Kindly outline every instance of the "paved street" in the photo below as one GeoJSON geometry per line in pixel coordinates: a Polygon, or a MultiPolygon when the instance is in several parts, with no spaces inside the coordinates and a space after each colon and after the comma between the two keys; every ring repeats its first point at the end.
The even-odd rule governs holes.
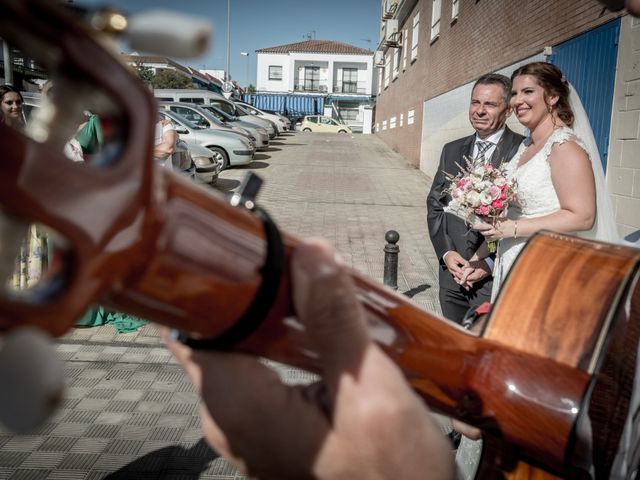
{"type": "MultiPolygon", "coordinates": [[[[198,416],[198,399],[186,378],[159,341],[157,326],[149,325],[134,333],[117,334],[111,325],[73,330],[59,341],[58,352],[65,365],[67,385],[63,407],[37,432],[18,437],[0,429],[0,479],[172,479],[235,479],[243,477],[207,447],[201,438],[198,416]]],[[[400,233],[399,290],[427,309],[437,311],[437,263],[427,235],[425,197],[430,180],[373,136],[328,134],[307,134],[291,132],[274,140],[268,152],[259,152],[251,166],[223,171],[217,187],[225,192],[236,189],[247,170],[254,170],[265,179],[265,186],[258,199],[282,228],[302,236],[323,236],[334,244],[348,265],[382,282],[384,237],[386,230],[394,229],[400,233]]],[[[305,382],[311,378],[308,373],[274,364],[287,382],[305,382]]]]}

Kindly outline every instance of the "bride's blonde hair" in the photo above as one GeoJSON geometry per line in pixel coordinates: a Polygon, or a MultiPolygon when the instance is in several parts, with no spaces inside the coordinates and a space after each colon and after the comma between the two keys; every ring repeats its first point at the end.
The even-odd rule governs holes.
{"type": "Polygon", "coordinates": [[[511,77],[512,82],[518,76],[525,75],[529,75],[533,76],[544,90],[545,94],[545,100],[552,96],[557,96],[558,100],[555,105],[549,107],[565,125],[572,127],[574,122],[574,114],[569,104],[569,97],[570,91],[569,84],[558,67],[552,64],[545,62],[534,62],[525,65],[514,71],[511,77]]]}

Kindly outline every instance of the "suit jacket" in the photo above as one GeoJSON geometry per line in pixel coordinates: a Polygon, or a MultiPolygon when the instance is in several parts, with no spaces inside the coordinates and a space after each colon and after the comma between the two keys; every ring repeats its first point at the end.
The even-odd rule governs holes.
{"type": "MultiPolygon", "coordinates": [[[[429,234],[437,256],[441,265],[440,286],[447,288],[459,288],[447,270],[442,258],[444,253],[451,250],[455,251],[468,260],[483,242],[482,234],[470,229],[464,221],[453,215],[444,213],[444,207],[450,202],[450,196],[442,191],[449,183],[445,176],[445,172],[455,175],[460,171],[455,162],[463,166],[463,156],[472,157],[475,139],[476,134],[453,141],[445,145],[441,154],[440,163],[427,198],[428,222],[429,234]]],[[[490,159],[495,166],[512,159],[524,137],[505,127],[505,130],[490,159]]]]}

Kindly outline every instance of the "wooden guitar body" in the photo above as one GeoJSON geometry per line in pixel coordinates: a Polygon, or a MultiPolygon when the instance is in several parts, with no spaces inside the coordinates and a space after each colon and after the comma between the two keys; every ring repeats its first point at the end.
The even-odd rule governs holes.
{"type": "MultiPolygon", "coordinates": [[[[72,19],[47,0],[1,0],[0,34],[57,75],[58,87],[65,82],[96,87],[110,97],[120,129],[112,161],[105,169],[70,162],[46,141],[37,141],[0,123],[0,207],[3,215],[47,226],[65,241],[56,244],[63,264],[50,288],[26,299],[0,294],[0,329],[7,331],[30,323],[60,336],[94,303],[102,303],[180,330],[194,342],[217,339],[216,348],[237,349],[318,372],[315,356],[292,308],[288,261],[299,240],[284,231],[276,243],[269,235],[275,225],[252,210],[252,199],[236,197],[231,201],[216,192],[206,191],[151,163],[156,106],[149,92],[120,62],[97,42],[90,28],[72,19]],[[255,299],[265,290],[273,291],[256,306],[255,299]],[[274,263],[282,274],[270,276],[274,263]],[[278,278],[265,289],[265,278],[278,278]],[[28,36],[17,25],[28,25],[28,36]],[[263,312],[248,317],[247,310],[263,312]]],[[[639,250],[597,243],[545,232],[532,238],[511,272],[482,333],[477,336],[420,308],[407,299],[352,271],[352,275],[368,317],[371,335],[404,372],[409,382],[431,407],[482,429],[487,446],[480,473],[483,477],[513,478],[586,477],[607,478],[627,416],[635,372],[640,323],[639,250]]]]}

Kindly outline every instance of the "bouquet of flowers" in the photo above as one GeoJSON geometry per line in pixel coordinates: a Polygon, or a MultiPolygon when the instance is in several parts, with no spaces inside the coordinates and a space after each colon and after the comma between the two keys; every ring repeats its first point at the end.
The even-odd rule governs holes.
{"type": "MultiPolygon", "coordinates": [[[[515,180],[510,181],[505,172],[506,168],[504,162],[496,167],[490,162],[475,164],[468,158],[464,157],[466,168],[459,165],[460,171],[457,175],[445,174],[450,183],[443,191],[451,196],[451,200],[444,210],[455,215],[470,224],[481,222],[485,222],[487,218],[492,219],[500,218],[505,216],[510,202],[514,199],[517,193],[517,185],[515,180]]],[[[495,252],[497,244],[493,241],[488,243],[489,251],[495,252]]]]}

